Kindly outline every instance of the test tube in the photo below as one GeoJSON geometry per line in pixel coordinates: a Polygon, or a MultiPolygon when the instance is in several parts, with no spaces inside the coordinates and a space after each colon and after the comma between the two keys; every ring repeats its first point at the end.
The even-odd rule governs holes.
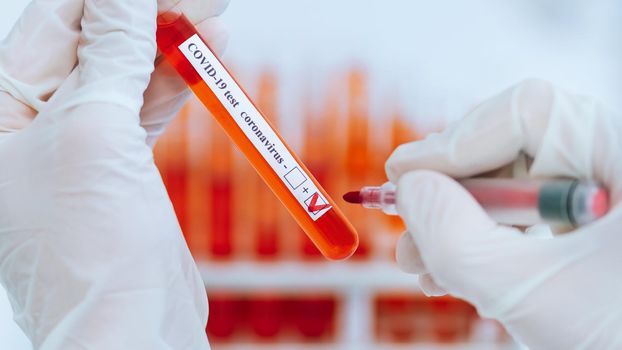
{"type": "Polygon", "coordinates": [[[164,167],[166,174],[164,180],[179,223],[185,238],[189,239],[187,208],[188,193],[187,189],[188,183],[188,146],[187,141],[188,137],[186,127],[188,122],[189,112],[186,105],[180,112],[177,120],[169,127],[169,139],[167,140],[166,163],[164,167]]]}
{"type": "MultiPolygon", "coordinates": [[[[332,162],[339,158],[334,156],[338,147],[333,140],[334,138],[335,128],[329,125],[337,125],[335,120],[332,120],[333,124],[326,122],[316,116],[309,101],[305,102],[305,120],[304,137],[302,149],[302,153],[307,165],[318,180],[328,188],[334,188],[334,176],[330,176],[329,172],[332,162]],[[323,134],[325,141],[321,147],[334,153],[331,160],[327,162],[317,151],[316,139],[323,134]]],[[[303,237],[302,244],[302,253],[305,260],[316,260],[321,259],[321,254],[311,240],[303,237]]],[[[310,95],[310,92],[305,95],[310,95]]]]}
{"type": "Polygon", "coordinates": [[[210,220],[209,245],[209,249],[212,259],[219,259],[224,260],[232,258],[234,254],[233,234],[235,227],[232,215],[233,213],[232,207],[234,202],[232,185],[233,181],[231,174],[233,166],[233,159],[232,148],[228,143],[227,138],[213,125],[210,131],[211,141],[209,157],[209,163],[210,176],[204,180],[209,182],[209,191],[203,195],[208,195],[210,199],[209,214],[210,220]]]}
{"type": "Polygon", "coordinates": [[[160,13],[157,20],[157,40],[159,49],[182,77],[271,189],[326,258],[334,260],[344,259],[352,255],[358,245],[358,236],[354,228],[348,221],[334,202],[257,108],[224,66],[214,54],[194,26],[181,12],[175,7],[170,10],[160,13]]]}
{"type": "MultiPolygon", "coordinates": [[[[345,142],[345,153],[342,153],[344,163],[346,170],[347,181],[352,185],[361,185],[370,180],[370,170],[374,169],[371,161],[373,149],[370,144],[369,126],[370,122],[369,107],[369,89],[367,77],[365,71],[359,67],[353,67],[348,73],[347,81],[348,85],[347,104],[347,114],[345,142]]],[[[355,211],[347,211],[348,215],[356,222],[360,240],[358,249],[352,258],[363,260],[370,256],[374,247],[369,229],[371,221],[369,215],[355,211]]]]}
{"type": "MultiPolygon", "coordinates": [[[[280,255],[282,248],[279,217],[281,207],[274,199],[270,191],[259,177],[255,176],[256,182],[256,210],[257,214],[256,221],[256,231],[255,252],[258,258],[264,260],[275,259],[280,255]]],[[[279,121],[277,111],[277,87],[276,78],[272,72],[265,71],[260,75],[256,98],[256,103],[267,115],[272,125],[278,127],[279,121]]]]}

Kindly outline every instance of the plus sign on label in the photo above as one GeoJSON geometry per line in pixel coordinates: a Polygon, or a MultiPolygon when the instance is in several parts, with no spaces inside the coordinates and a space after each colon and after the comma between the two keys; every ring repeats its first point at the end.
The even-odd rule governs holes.
{"type": "Polygon", "coordinates": [[[181,52],[207,85],[218,98],[223,107],[228,111],[233,120],[296,199],[314,221],[318,219],[332,208],[303,168],[294,157],[272,128],[244,93],[237,83],[198,35],[194,35],[178,47],[181,52]],[[309,197],[309,193],[313,193],[315,198],[309,197]]]}

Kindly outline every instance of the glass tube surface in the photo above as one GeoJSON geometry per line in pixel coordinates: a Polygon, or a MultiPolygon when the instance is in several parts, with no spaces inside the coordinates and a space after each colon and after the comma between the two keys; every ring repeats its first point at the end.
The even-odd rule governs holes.
{"type": "MultiPolygon", "coordinates": [[[[159,49],[174,67],[236,145],[246,157],[262,178],[283,204],[313,242],[326,258],[334,260],[344,259],[352,255],[358,245],[358,234],[330,197],[286,144],[262,114],[254,116],[256,119],[261,118],[267,123],[278,138],[275,143],[282,144],[300,170],[310,182],[306,182],[317,195],[313,194],[303,203],[293,193],[283,178],[266,159],[234,118],[240,117],[229,112],[227,103],[235,103],[214,90],[207,82],[180,47],[190,40],[200,40],[202,44],[207,45],[184,15],[174,11],[170,11],[159,15],[158,20],[157,40],[159,49]]],[[[244,98],[250,103],[248,96],[226,70],[219,73],[231,78],[231,82],[242,91],[243,96],[237,96],[236,102],[244,98]]],[[[258,111],[253,103],[254,110],[258,111]]]]}

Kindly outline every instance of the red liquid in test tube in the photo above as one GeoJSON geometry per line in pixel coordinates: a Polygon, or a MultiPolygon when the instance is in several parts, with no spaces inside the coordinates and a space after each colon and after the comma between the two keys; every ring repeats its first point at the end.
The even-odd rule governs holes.
{"type": "MultiPolygon", "coordinates": [[[[276,258],[282,248],[280,237],[279,215],[282,208],[261,179],[255,176],[257,189],[256,211],[257,211],[255,252],[258,258],[264,260],[276,258]]],[[[274,126],[278,126],[277,96],[276,77],[272,74],[268,72],[264,72],[259,79],[259,84],[257,96],[257,104],[269,117],[274,126]]]]}
{"type": "Polygon", "coordinates": [[[307,339],[325,339],[330,337],[334,331],[336,316],[336,302],[335,297],[306,297],[296,301],[297,306],[295,309],[297,312],[295,322],[300,333],[307,339]]]}
{"type": "Polygon", "coordinates": [[[207,331],[209,338],[217,341],[230,340],[234,335],[241,321],[240,313],[241,309],[241,303],[233,296],[227,295],[217,296],[211,295],[209,299],[209,307],[210,313],[207,327],[207,331]]]}
{"type": "Polygon", "coordinates": [[[250,302],[249,307],[250,312],[249,317],[250,324],[255,335],[264,340],[276,338],[282,330],[284,313],[283,306],[284,302],[282,296],[274,295],[255,295],[250,302]]]}
{"type": "Polygon", "coordinates": [[[232,254],[233,242],[232,244],[233,228],[232,216],[233,198],[233,194],[231,173],[232,165],[232,155],[231,148],[228,141],[214,125],[211,133],[210,166],[211,173],[209,179],[210,179],[209,196],[211,199],[210,212],[204,214],[211,215],[209,236],[210,238],[210,252],[214,258],[219,259],[231,258],[232,254]]]}
{"type": "Polygon", "coordinates": [[[250,100],[247,95],[212,52],[193,26],[181,13],[172,10],[158,16],[157,42],[160,49],[167,59],[176,69],[253,166],[326,258],[337,260],[347,258],[355,251],[358,244],[358,236],[354,228],[348,221],[333,201],[260,112],[250,100]]]}
{"type": "MultiPolygon", "coordinates": [[[[364,184],[368,179],[371,155],[370,149],[368,101],[367,81],[364,72],[358,69],[355,69],[349,73],[348,82],[348,104],[346,136],[346,150],[344,156],[344,163],[348,174],[347,179],[350,185],[358,186],[364,184]]],[[[368,257],[370,252],[370,239],[368,230],[370,221],[366,214],[358,212],[350,212],[358,226],[361,241],[357,250],[353,256],[358,259],[364,259],[368,257]]]]}

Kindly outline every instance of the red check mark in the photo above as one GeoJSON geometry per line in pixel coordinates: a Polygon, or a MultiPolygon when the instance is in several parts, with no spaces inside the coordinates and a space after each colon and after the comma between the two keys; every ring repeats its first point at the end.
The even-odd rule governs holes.
{"type": "Polygon", "coordinates": [[[308,211],[312,213],[325,209],[330,207],[330,204],[325,204],[317,205],[317,202],[319,198],[319,194],[315,193],[312,198],[308,207],[308,211]]]}

